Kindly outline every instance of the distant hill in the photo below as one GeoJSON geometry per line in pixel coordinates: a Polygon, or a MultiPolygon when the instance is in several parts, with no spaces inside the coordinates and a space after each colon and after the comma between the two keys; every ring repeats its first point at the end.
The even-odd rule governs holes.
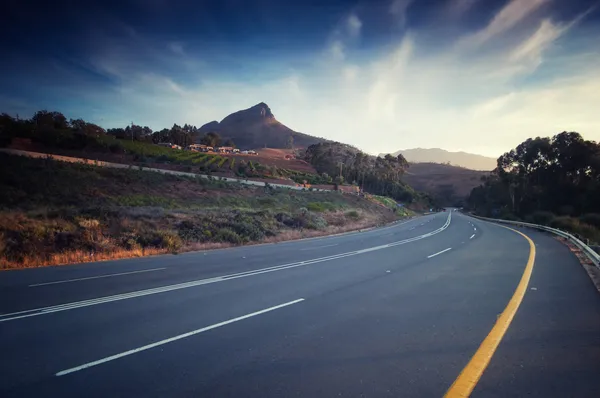
{"type": "MultiPolygon", "coordinates": [[[[451,152],[437,148],[426,149],[422,148],[413,148],[415,149],[400,150],[391,154],[395,156],[401,153],[405,157],[407,161],[415,163],[450,163],[451,165],[463,167],[474,170],[492,171],[496,166],[496,159],[480,155],[464,152],[451,152]]],[[[384,154],[379,155],[383,156],[384,154]]]]}
{"type": "Polygon", "coordinates": [[[230,138],[238,147],[247,149],[268,147],[273,148],[288,148],[290,143],[290,137],[293,137],[293,143],[294,147],[307,147],[313,144],[329,141],[328,140],[312,136],[294,131],[278,121],[277,121],[268,105],[262,102],[253,107],[233,113],[224,118],[221,122],[213,121],[202,126],[199,130],[202,133],[214,132],[220,135],[225,139],[230,138]]]}
{"type": "Polygon", "coordinates": [[[411,163],[409,168],[402,179],[416,190],[428,193],[438,200],[442,205],[452,205],[460,203],[460,201],[467,197],[473,188],[480,185],[482,176],[489,174],[489,172],[472,170],[465,168],[443,164],[433,163],[411,163]]]}

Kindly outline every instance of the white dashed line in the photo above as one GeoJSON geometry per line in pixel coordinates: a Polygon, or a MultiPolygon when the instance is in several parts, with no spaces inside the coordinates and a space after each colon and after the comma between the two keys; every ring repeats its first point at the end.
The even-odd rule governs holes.
{"type": "Polygon", "coordinates": [[[127,351],[107,357],[56,373],[56,376],[61,376],[76,372],[87,368],[95,366],[127,356],[185,338],[229,324],[269,312],[281,308],[295,304],[305,300],[302,298],[296,300],[275,306],[225,321],[218,323],[173,337],[127,351]]]}
{"type": "Polygon", "coordinates": [[[451,248],[447,248],[447,249],[441,251],[434,254],[428,256],[427,258],[431,258],[441,254],[450,250],[451,250],[451,248]]]}

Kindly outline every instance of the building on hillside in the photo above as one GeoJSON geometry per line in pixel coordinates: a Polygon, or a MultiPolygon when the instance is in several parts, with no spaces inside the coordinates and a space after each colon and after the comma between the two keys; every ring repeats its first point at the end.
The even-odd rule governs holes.
{"type": "Polygon", "coordinates": [[[190,144],[186,149],[191,151],[195,151],[199,152],[206,148],[208,146],[201,144],[190,144]]]}
{"type": "Polygon", "coordinates": [[[218,147],[216,148],[216,152],[221,153],[233,153],[234,148],[233,147],[229,147],[221,146],[223,147],[218,147]]]}
{"type": "Polygon", "coordinates": [[[212,147],[207,145],[201,144],[192,144],[187,147],[188,150],[200,152],[211,152],[215,149],[212,147]]]}

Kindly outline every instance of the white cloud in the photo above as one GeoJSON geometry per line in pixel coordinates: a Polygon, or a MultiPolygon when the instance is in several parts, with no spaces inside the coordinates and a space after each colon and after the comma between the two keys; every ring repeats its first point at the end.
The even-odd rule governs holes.
{"type": "Polygon", "coordinates": [[[179,42],[170,42],[168,46],[169,48],[174,54],[179,55],[185,55],[184,51],[183,44],[179,42]]]}
{"type": "Polygon", "coordinates": [[[351,14],[348,18],[346,22],[348,33],[351,37],[356,37],[360,35],[362,24],[361,20],[354,14],[351,14]]]}
{"type": "Polygon", "coordinates": [[[456,17],[460,16],[470,10],[478,0],[453,0],[449,2],[448,9],[448,15],[451,17],[456,17]]]}
{"type": "Polygon", "coordinates": [[[549,0],[510,0],[493,18],[485,28],[473,34],[464,37],[460,44],[469,47],[477,47],[485,43],[495,37],[504,33],[519,23],[549,0]]]}
{"type": "Polygon", "coordinates": [[[544,19],[537,30],[526,40],[513,51],[511,55],[511,59],[516,61],[525,59],[532,61],[536,64],[541,63],[541,54],[557,39],[565,32],[566,28],[558,25],[553,24],[549,19],[544,19]]]}
{"type": "Polygon", "coordinates": [[[405,26],[407,22],[407,12],[414,0],[393,0],[390,6],[389,11],[396,19],[401,26],[405,26]]]}
{"type": "Polygon", "coordinates": [[[332,58],[337,61],[341,61],[345,58],[344,45],[341,41],[337,40],[333,40],[335,41],[332,41],[329,47],[329,53],[332,58]]]}

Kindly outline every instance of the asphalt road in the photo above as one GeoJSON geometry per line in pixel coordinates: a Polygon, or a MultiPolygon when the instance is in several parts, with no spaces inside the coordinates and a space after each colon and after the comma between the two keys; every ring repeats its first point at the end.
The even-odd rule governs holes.
{"type": "MultiPolygon", "coordinates": [[[[381,229],[333,237],[233,249],[0,273],[0,397],[173,397],[293,397],[422,397],[443,396],[481,345],[508,304],[525,271],[530,252],[528,240],[511,230],[455,213],[439,213],[381,229]]],[[[526,294],[503,339],[472,394],[479,397],[529,396],[600,397],[600,296],[570,249],[550,236],[532,231],[523,231],[535,242],[536,260],[526,294]]]]}

